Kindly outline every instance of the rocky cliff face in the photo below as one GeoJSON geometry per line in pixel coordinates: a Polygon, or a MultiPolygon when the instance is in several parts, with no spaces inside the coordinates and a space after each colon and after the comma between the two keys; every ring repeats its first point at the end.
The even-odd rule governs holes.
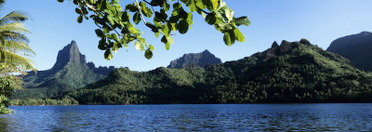
{"type": "Polygon", "coordinates": [[[76,43],[77,42],[73,40],[71,43],[66,46],[61,50],[58,53],[57,60],[52,69],[55,70],[59,70],[65,66],[65,65],[69,63],[82,64],[86,64],[86,60],[85,55],[82,55],[79,51],[78,47],[76,43]]]}
{"type": "Polygon", "coordinates": [[[207,50],[204,51],[200,53],[193,53],[185,54],[181,57],[175,60],[171,61],[170,65],[167,66],[167,68],[184,68],[201,67],[205,67],[209,65],[222,63],[220,59],[216,57],[211,53],[207,50]]]}
{"type": "Polygon", "coordinates": [[[333,41],[327,49],[327,51],[335,53],[340,55],[350,60],[356,68],[367,71],[372,71],[372,33],[368,32],[360,32],[362,33],[347,36],[339,38],[333,41]]]}

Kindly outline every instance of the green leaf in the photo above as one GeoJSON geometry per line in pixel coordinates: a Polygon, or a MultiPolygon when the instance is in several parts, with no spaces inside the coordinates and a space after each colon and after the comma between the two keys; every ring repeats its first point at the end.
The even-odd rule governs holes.
{"type": "Polygon", "coordinates": [[[77,19],[78,24],[79,23],[82,23],[83,19],[83,16],[80,15],[77,19]]]}
{"type": "Polygon", "coordinates": [[[147,17],[150,16],[145,3],[141,1],[140,0],[139,4],[141,8],[142,13],[147,17]]]}
{"type": "Polygon", "coordinates": [[[161,40],[162,42],[166,44],[166,50],[169,50],[170,49],[170,45],[174,43],[173,37],[172,39],[170,36],[166,36],[164,35],[161,40]]]}
{"type": "Polygon", "coordinates": [[[147,59],[151,59],[153,55],[152,51],[149,49],[148,48],[145,52],[145,56],[147,59]]]}
{"type": "Polygon", "coordinates": [[[209,14],[205,17],[205,21],[209,24],[211,25],[215,24],[217,19],[216,18],[215,14],[209,14]]]}
{"type": "Polygon", "coordinates": [[[211,0],[211,3],[214,10],[217,9],[219,2],[219,0],[211,0]]]}
{"type": "Polygon", "coordinates": [[[249,21],[248,17],[244,16],[243,17],[235,18],[234,19],[235,24],[238,26],[243,25],[247,26],[250,25],[250,21],[249,21]]]}
{"type": "Polygon", "coordinates": [[[168,36],[166,36],[167,42],[167,43],[172,44],[174,43],[174,41],[172,37],[168,36]]]}
{"type": "Polygon", "coordinates": [[[111,60],[113,56],[111,50],[109,49],[107,49],[104,54],[105,59],[107,60],[111,60]]]}
{"type": "Polygon", "coordinates": [[[133,4],[128,4],[127,6],[126,4],[125,10],[128,10],[132,12],[137,12],[138,10],[138,8],[133,4]]]}
{"type": "Polygon", "coordinates": [[[169,19],[169,23],[177,23],[178,22],[180,18],[177,16],[171,16],[169,19]]]}
{"type": "Polygon", "coordinates": [[[78,14],[83,14],[79,8],[75,8],[75,12],[78,14]]]}
{"type": "Polygon", "coordinates": [[[98,48],[101,50],[106,50],[107,48],[106,40],[105,39],[101,39],[99,42],[98,48]]]}
{"type": "Polygon", "coordinates": [[[110,37],[111,39],[116,41],[120,41],[119,40],[117,36],[117,34],[113,33],[110,35],[110,37]]]}
{"type": "Polygon", "coordinates": [[[167,43],[166,43],[165,47],[166,45],[166,50],[169,50],[170,49],[170,45],[171,44],[167,43]]]}
{"type": "Polygon", "coordinates": [[[147,21],[145,25],[151,29],[153,33],[154,32],[158,32],[158,28],[154,25],[148,22],[147,21]]]}
{"type": "Polygon", "coordinates": [[[128,22],[130,18],[130,14],[126,11],[124,12],[123,13],[121,17],[122,21],[127,22],[128,22]]]}
{"type": "Polygon", "coordinates": [[[209,10],[213,10],[213,3],[212,5],[211,0],[202,0],[202,2],[208,9],[209,10]]]}
{"type": "Polygon", "coordinates": [[[221,2],[219,6],[221,6],[217,9],[218,13],[216,13],[217,16],[223,19],[223,21],[228,22],[228,23],[232,21],[233,20],[233,16],[234,12],[232,9],[227,6],[225,2],[221,2]]]}
{"type": "Polygon", "coordinates": [[[244,36],[239,30],[240,29],[235,28],[233,32],[234,32],[235,39],[240,42],[244,42],[245,41],[245,37],[244,36]]]}
{"type": "Polygon", "coordinates": [[[215,25],[217,29],[218,28],[220,31],[224,31],[223,32],[232,30],[234,28],[231,24],[227,23],[219,23],[215,25]]]}
{"type": "Polygon", "coordinates": [[[183,34],[187,33],[188,29],[189,29],[189,25],[187,21],[187,20],[184,19],[180,21],[176,26],[178,30],[181,34],[183,34]]]}
{"type": "Polygon", "coordinates": [[[96,29],[95,32],[97,36],[101,38],[105,36],[104,35],[102,31],[100,29],[96,29]]]}
{"type": "Polygon", "coordinates": [[[225,32],[223,38],[224,41],[227,46],[231,46],[232,42],[231,44],[231,38],[229,33],[227,32],[225,32]]]}
{"type": "Polygon", "coordinates": [[[138,50],[142,50],[143,51],[144,50],[144,46],[138,41],[136,41],[135,44],[134,44],[136,49],[138,50]]]}
{"type": "Polygon", "coordinates": [[[120,43],[116,42],[115,42],[112,48],[113,53],[114,52],[117,52],[119,48],[123,47],[122,46],[120,43]]]}
{"type": "Polygon", "coordinates": [[[87,9],[83,6],[82,8],[81,6],[81,10],[84,15],[88,14],[88,13],[87,9]]]}
{"type": "Polygon", "coordinates": [[[102,28],[104,33],[108,33],[112,30],[108,25],[104,25],[102,28]]]}
{"type": "Polygon", "coordinates": [[[165,35],[164,35],[161,40],[161,42],[166,43],[167,43],[167,40],[165,35]]]}
{"type": "Polygon", "coordinates": [[[63,0],[58,0],[58,2],[63,3],[65,1],[63,0]]]}
{"type": "Polygon", "coordinates": [[[190,30],[191,28],[192,23],[193,25],[193,16],[191,12],[188,13],[187,21],[189,25],[190,30]]]}
{"type": "Polygon", "coordinates": [[[183,6],[179,3],[175,3],[174,5],[173,3],[173,9],[176,10],[177,10],[183,6]]]}
{"type": "Polygon", "coordinates": [[[161,30],[164,35],[168,36],[170,32],[170,30],[168,26],[169,25],[163,25],[161,30]]]}
{"type": "Polygon", "coordinates": [[[164,10],[167,11],[169,10],[170,6],[166,0],[164,0],[163,4],[160,6],[163,7],[164,10]]]}
{"type": "Polygon", "coordinates": [[[163,0],[153,0],[149,3],[153,6],[158,6],[162,4],[163,2],[163,0]]]}
{"type": "Polygon", "coordinates": [[[156,37],[157,39],[159,35],[159,32],[156,32],[154,33],[156,37]]]}
{"type": "Polygon", "coordinates": [[[196,5],[193,0],[192,0],[189,5],[186,6],[188,6],[190,11],[193,12],[197,11],[197,9],[196,5]]]}
{"type": "Polygon", "coordinates": [[[146,17],[150,18],[153,14],[153,12],[150,8],[146,7],[147,12],[148,12],[146,16],[146,17]]]}
{"type": "Polygon", "coordinates": [[[206,5],[204,5],[202,0],[195,0],[195,4],[198,8],[203,9],[207,8],[206,5]]]}
{"type": "Polygon", "coordinates": [[[138,24],[141,20],[140,13],[138,12],[136,12],[133,17],[133,22],[134,20],[135,24],[138,24]]]}
{"type": "Polygon", "coordinates": [[[149,48],[151,51],[154,51],[154,49],[153,45],[150,45],[149,48]]]}
{"type": "Polygon", "coordinates": [[[165,22],[168,16],[164,10],[159,11],[161,12],[155,12],[155,16],[154,21],[163,22],[165,22]]]}
{"type": "Polygon", "coordinates": [[[176,25],[176,23],[168,23],[168,27],[172,30],[175,31],[177,30],[176,25]]]}

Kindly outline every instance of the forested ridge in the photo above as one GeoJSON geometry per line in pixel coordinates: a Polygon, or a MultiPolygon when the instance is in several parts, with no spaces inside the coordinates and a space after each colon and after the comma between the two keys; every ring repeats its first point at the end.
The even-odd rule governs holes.
{"type": "Polygon", "coordinates": [[[67,94],[64,98],[72,98],[76,100],[81,104],[163,104],[186,103],[281,103],[304,102],[372,102],[372,75],[354,68],[350,65],[350,61],[336,54],[325,51],[318,47],[309,43],[307,40],[303,39],[298,42],[291,42],[283,41],[279,46],[275,41],[272,46],[267,50],[239,60],[216,65],[212,65],[205,68],[183,69],[170,69],[162,67],[146,72],[141,72],[131,71],[124,68],[115,70],[105,79],[92,84],[86,87],[67,94]]]}

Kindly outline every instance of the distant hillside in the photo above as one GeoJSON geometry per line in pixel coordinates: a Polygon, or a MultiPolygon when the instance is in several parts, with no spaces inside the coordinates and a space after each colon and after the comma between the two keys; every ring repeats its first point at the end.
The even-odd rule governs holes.
{"type": "Polygon", "coordinates": [[[275,41],[270,49],[240,60],[223,63],[205,68],[187,69],[170,69],[161,67],[151,71],[145,72],[137,72],[126,69],[116,69],[105,79],[97,82],[82,89],[72,92],[66,96],[76,99],[81,104],[155,104],[160,103],[164,104],[181,103],[262,103],[285,102],[372,102],[372,76],[349,65],[350,61],[338,55],[325,51],[304,39],[299,42],[289,42],[283,41],[279,46],[275,41]]]}
{"type": "Polygon", "coordinates": [[[167,66],[167,68],[187,68],[204,67],[208,65],[217,64],[218,64],[222,63],[220,59],[216,57],[211,53],[207,50],[204,51],[200,53],[193,53],[185,54],[181,57],[177,59],[170,62],[170,65],[167,66]]]}
{"type": "Polygon", "coordinates": [[[30,72],[27,76],[23,77],[24,83],[23,87],[26,89],[15,92],[13,98],[19,99],[32,98],[47,98],[64,95],[66,93],[71,91],[85,86],[88,84],[93,83],[97,81],[106,77],[115,67],[105,67],[95,68],[94,63],[87,63],[85,56],[80,53],[75,40],[70,43],[58,52],[57,60],[52,68],[48,70],[42,71],[37,71],[37,74],[30,72]]]}
{"type": "Polygon", "coordinates": [[[372,33],[368,32],[360,32],[362,33],[347,36],[339,38],[333,41],[330,45],[327,50],[328,51],[338,54],[352,61],[353,65],[357,68],[367,71],[372,71],[372,33]]]}

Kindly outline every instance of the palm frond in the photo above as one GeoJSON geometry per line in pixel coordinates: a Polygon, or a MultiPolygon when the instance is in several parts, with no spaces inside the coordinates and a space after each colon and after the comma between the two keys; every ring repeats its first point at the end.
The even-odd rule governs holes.
{"type": "Polygon", "coordinates": [[[14,41],[8,41],[4,43],[1,43],[1,47],[3,47],[3,49],[10,51],[15,53],[22,52],[28,55],[35,55],[35,53],[26,43],[19,41],[20,42],[14,41]]]}
{"type": "Polygon", "coordinates": [[[13,22],[11,23],[5,24],[0,26],[0,32],[4,32],[11,31],[16,32],[27,33],[31,33],[24,25],[22,22],[13,22]]]}
{"type": "Polygon", "coordinates": [[[0,52],[2,52],[1,56],[2,55],[5,55],[0,57],[5,59],[3,60],[2,61],[10,65],[13,65],[18,67],[18,69],[23,70],[29,70],[34,69],[34,65],[33,65],[32,61],[24,57],[12,52],[4,50],[0,50],[0,52]]]}
{"type": "Polygon", "coordinates": [[[22,22],[28,19],[29,18],[22,14],[24,13],[14,11],[0,19],[0,63],[4,63],[10,67],[15,71],[12,72],[21,72],[32,69],[35,70],[34,65],[33,67],[32,61],[24,57],[27,56],[34,55],[35,53],[34,52],[27,44],[29,41],[27,37],[24,33],[30,33],[30,31],[25,27],[24,26],[22,22]],[[23,56],[19,54],[23,53],[23,56]]]}
{"type": "Polygon", "coordinates": [[[14,11],[1,18],[0,21],[0,25],[2,25],[12,22],[16,21],[21,22],[25,21],[29,19],[28,17],[24,15],[24,13],[18,11],[14,11]]]}
{"type": "Polygon", "coordinates": [[[0,39],[1,39],[0,43],[5,43],[5,41],[12,41],[23,42],[28,43],[29,41],[27,37],[23,34],[18,32],[6,31],[8,32],[0,32],[0,39]]]}

